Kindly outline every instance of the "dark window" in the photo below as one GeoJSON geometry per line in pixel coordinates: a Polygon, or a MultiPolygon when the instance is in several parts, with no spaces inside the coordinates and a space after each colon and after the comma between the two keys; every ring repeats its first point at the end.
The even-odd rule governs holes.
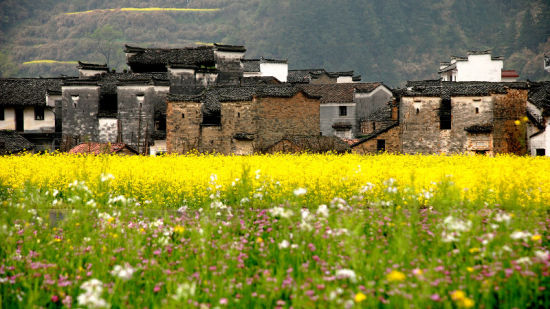
{"type": "Polygon", "coordinates": [[[385,152],[386,145],[385,144],[385,140],[381,139],[379,140],[377,140],[377,151],[380,152],[385,152]]]}
{"type": "Polygon", "coordinates": [[[485,155],[487,154],[487,150],[477,150],[476,149],[475,154],[480,155],[485,155]]]}
{"type": "Polygon", "coordinates": [[[238,118],[240,118],[240,112],[238,112],[238,118]]]}
{"type": "Polygon", "coordinates": [[[536,149],[536,156],[545,156],[545,149],[536,149]]]}
{"type": "Polygon", "coordinates": [[[34,110],[35,114],[35,120],[44,120],[44,107],[42,106],[35,106],[34,110]]]}
{"type": "Polygon", "coordinates": [[[419,108],[416,108],[416,113],[418,116],[419,112],[419,108]]]}
{"type": "Polygon", "coordinates": [[[202,124],[205,125],[216,126],[220,126],[221,124],[221,113],[222,112],[219,111],[215,112],[205,113],[203,116],[203,120],[202,124]]]}
{"type": "Polygon", "coordinates": [[[155,120],[155,129],[158,131],[166,131],[166,118],[160,117],[156,119],[155,120]]]}
{"type": "Polygon", "coordinates": [[[182,119],[186,118],[185,117],[185,114],[183,112],[182,114],[182,119]]]}
{"type": "Polygon", "coordinates": [[[0,106],[0,120],[5,120],[5,118],[4,107],[0,106]]]}
{"type": "Polygon", "coordinates": [[[345,106],[339,106],[339,116],[347,116],[347,107],[345,106]]]}
{"type": "Polygon", "coordinates": [[[441,102],[440,109],[439,114],[440,112],[440,129],[442,130],[446,130],[451,129],[452,115],[451,104],[451,100],[449,99],[443,99],[441,102]]]}
{"type": "Polygon", "coordinates": [[[102,93],[100,97],[99,108],[99,115],[103,117],[107,116],[108,117],[112,117],[117,115],[118,109],[118,104],[117,93],[102,93]]]}
{"type": "Polygon", "coordinates": [[[479,109],[477,106],[475,109],[475,113],[478,114],[479,114],[479,109]]]}

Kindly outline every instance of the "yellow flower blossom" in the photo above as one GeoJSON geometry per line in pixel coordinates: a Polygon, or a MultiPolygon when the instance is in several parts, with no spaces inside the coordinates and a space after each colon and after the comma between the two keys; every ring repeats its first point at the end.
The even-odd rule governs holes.
{"type": "Polygon", "coordinates": [[[174,227],[174,233],[178,234],[182,234],[185,230],[185,228],[183,226],[179,225],[178,225],[174,227]]]}
{"type": "Polygon", "coordinates": [[[359,292],[355,295],[354,299],[356,303],[359,303],[367,299],[366,295],[361,292],[359,292]]]}
{"type": "Polygon", "coordinates": [[[542,238],[543,237],[539,234],[535,234],[537,235],[533,235],[531,238],[531,240],[537,242],[535,241],[540,241],[542,238]]]}
{"type": "Polygon", "coordinates": [[[396,270],[392,270],[387,276],[387,280],[390,282],[396,282],[403,281],[406,279],[406,275],[405,274],[401,272],[396,270]]]}
{"type": "Polygon", "coordinates": [[[480,251],[480,249],[476,247],[472,248],[470,248],[469,251],[471,254],[479,253],[480,251]]]}
{"type": "Polygon", "coordinates": [[[257,237],[256,242],[258,243],[262,243],[264,241],[261,237],[257,237]]]}
{"type": "Polygon", "coordinates": [[[466,267],[467,271],[471,273],[472,272],[474,272],[474,268],[472,267],[467,267],[467,269],[466,267]]]}
{"type": "Polygon", "coordinates": [[[466,298],[466,294],[462,291],[460,290],[456,290],[451,293],[451,298],[452,300],[457,302],[461,301],[466,298]]]}

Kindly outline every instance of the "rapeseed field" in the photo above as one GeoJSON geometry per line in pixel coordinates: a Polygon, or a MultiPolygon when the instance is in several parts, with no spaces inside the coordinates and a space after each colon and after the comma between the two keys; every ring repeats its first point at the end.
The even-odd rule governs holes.
{"type": "Polygon", "coordinates": [[[80,156],[54,154],[0,157],[0,303],[7,308],[50,307],[125,308],[237,307],[310,308],[412,307],[425,308],[513,308],[550,306],[550,253],[550,159],[523,157],[384,155],[373,156],[313,154],[248,156],[195,155],[154,157],[80,156]]]}

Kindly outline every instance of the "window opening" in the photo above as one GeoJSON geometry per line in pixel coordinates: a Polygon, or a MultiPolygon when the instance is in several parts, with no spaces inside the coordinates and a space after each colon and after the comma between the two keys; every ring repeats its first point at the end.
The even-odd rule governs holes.
{"type": "Polygon", "coordinates": [[[347,107],[345,106],[339,106],[339,116],[347,116],[347,107]]]}

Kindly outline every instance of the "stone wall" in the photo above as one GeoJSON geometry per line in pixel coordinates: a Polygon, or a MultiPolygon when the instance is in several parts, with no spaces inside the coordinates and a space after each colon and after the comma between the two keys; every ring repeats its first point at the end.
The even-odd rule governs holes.
{"type": "Polygon", "coordinates": [[[268,97],[258,99],[257,126],[257,147],[262,149],[277,142],[286,136],[299,135],[306,135],[313,136],[320,135],[320,105],[319,100],[306,97],[303,93],[299,92],[293,98],[268,97]]]}
{"type": "Polygon", "coordinates": [[[82,142],[87,141],[94,141],[98,140],[98,121],[97,116],[99,108],[99,104],[100,86],[64,86],[62,92],[62,131],[63,135],[72,139],[77,138],[82,142]],[[78,101],[74,100],[72,96],[78,96],[78,101]]]}
{"type": "Polygon", "coordinates": [[[300,135],[319,135],[319,100],[306,98],[301,92],[290,98],[273,97],[261,98],[256,98],[251,101],[231,102],[221,102],[221,124],[217,126],[208,126],[202,125],[202,104],[197,102],[168,102],[167,117],[167,152],[184,153],[194,149],[200,152],[214,152],[226,154],[250,154],[261,150],[279,141],[285,136],[300,135]],[[248,136],[244,140],[235,135],[248,136]]]}
{"type": "Polygon", "coordinates": [[[467,151],[467,133],[464,129],[474,125],[492,124],[493,120],[493,100],[491,96],[485,96],[483,97],[455,97],[451,98],[451,129],[440,129],[440,120],[441,98],[437,97],[403,97],[400,109],[400,119],[402,128],[403,153],[461,153],[467,151]]]}
{"type": "Polygon", "coordinates": [[[402,151],[401,147],[401,143],[400,136],[401,134],[399,126],[395,126],[387,131],[382,133],[374,138],[366,141],[352,148],[352,152],[360,154],[378,153],[377,147],[378,143],[378,140],[385,140],[385,151],[391,153],[399,153],[402,151]]]}
{"type": "Polygon", "coordinates": [[[158,130],[156,128],[160,121],[165,121],[166,109],[166,96],[168,91],[168,87],[157,87],[146,85],[134,86],[119,86],[117,90],[118,94],[118,118],[121,123],[122,141],[137,149],[141,152],[145,144],[152,145],[154,140],[150,137],[158,130]],[[142,96],[143,101],[140,101],[139,96],[142,96]]]}
{"type": "Polygon", "coordinates": [[[198,102],[167,102],[167,119],[166,142],[167,151],[170,153],[185,153],[199,148],[200,134],[200,126],[202,122],[202,113],[201,108],[202,104],[198,102]]]}

